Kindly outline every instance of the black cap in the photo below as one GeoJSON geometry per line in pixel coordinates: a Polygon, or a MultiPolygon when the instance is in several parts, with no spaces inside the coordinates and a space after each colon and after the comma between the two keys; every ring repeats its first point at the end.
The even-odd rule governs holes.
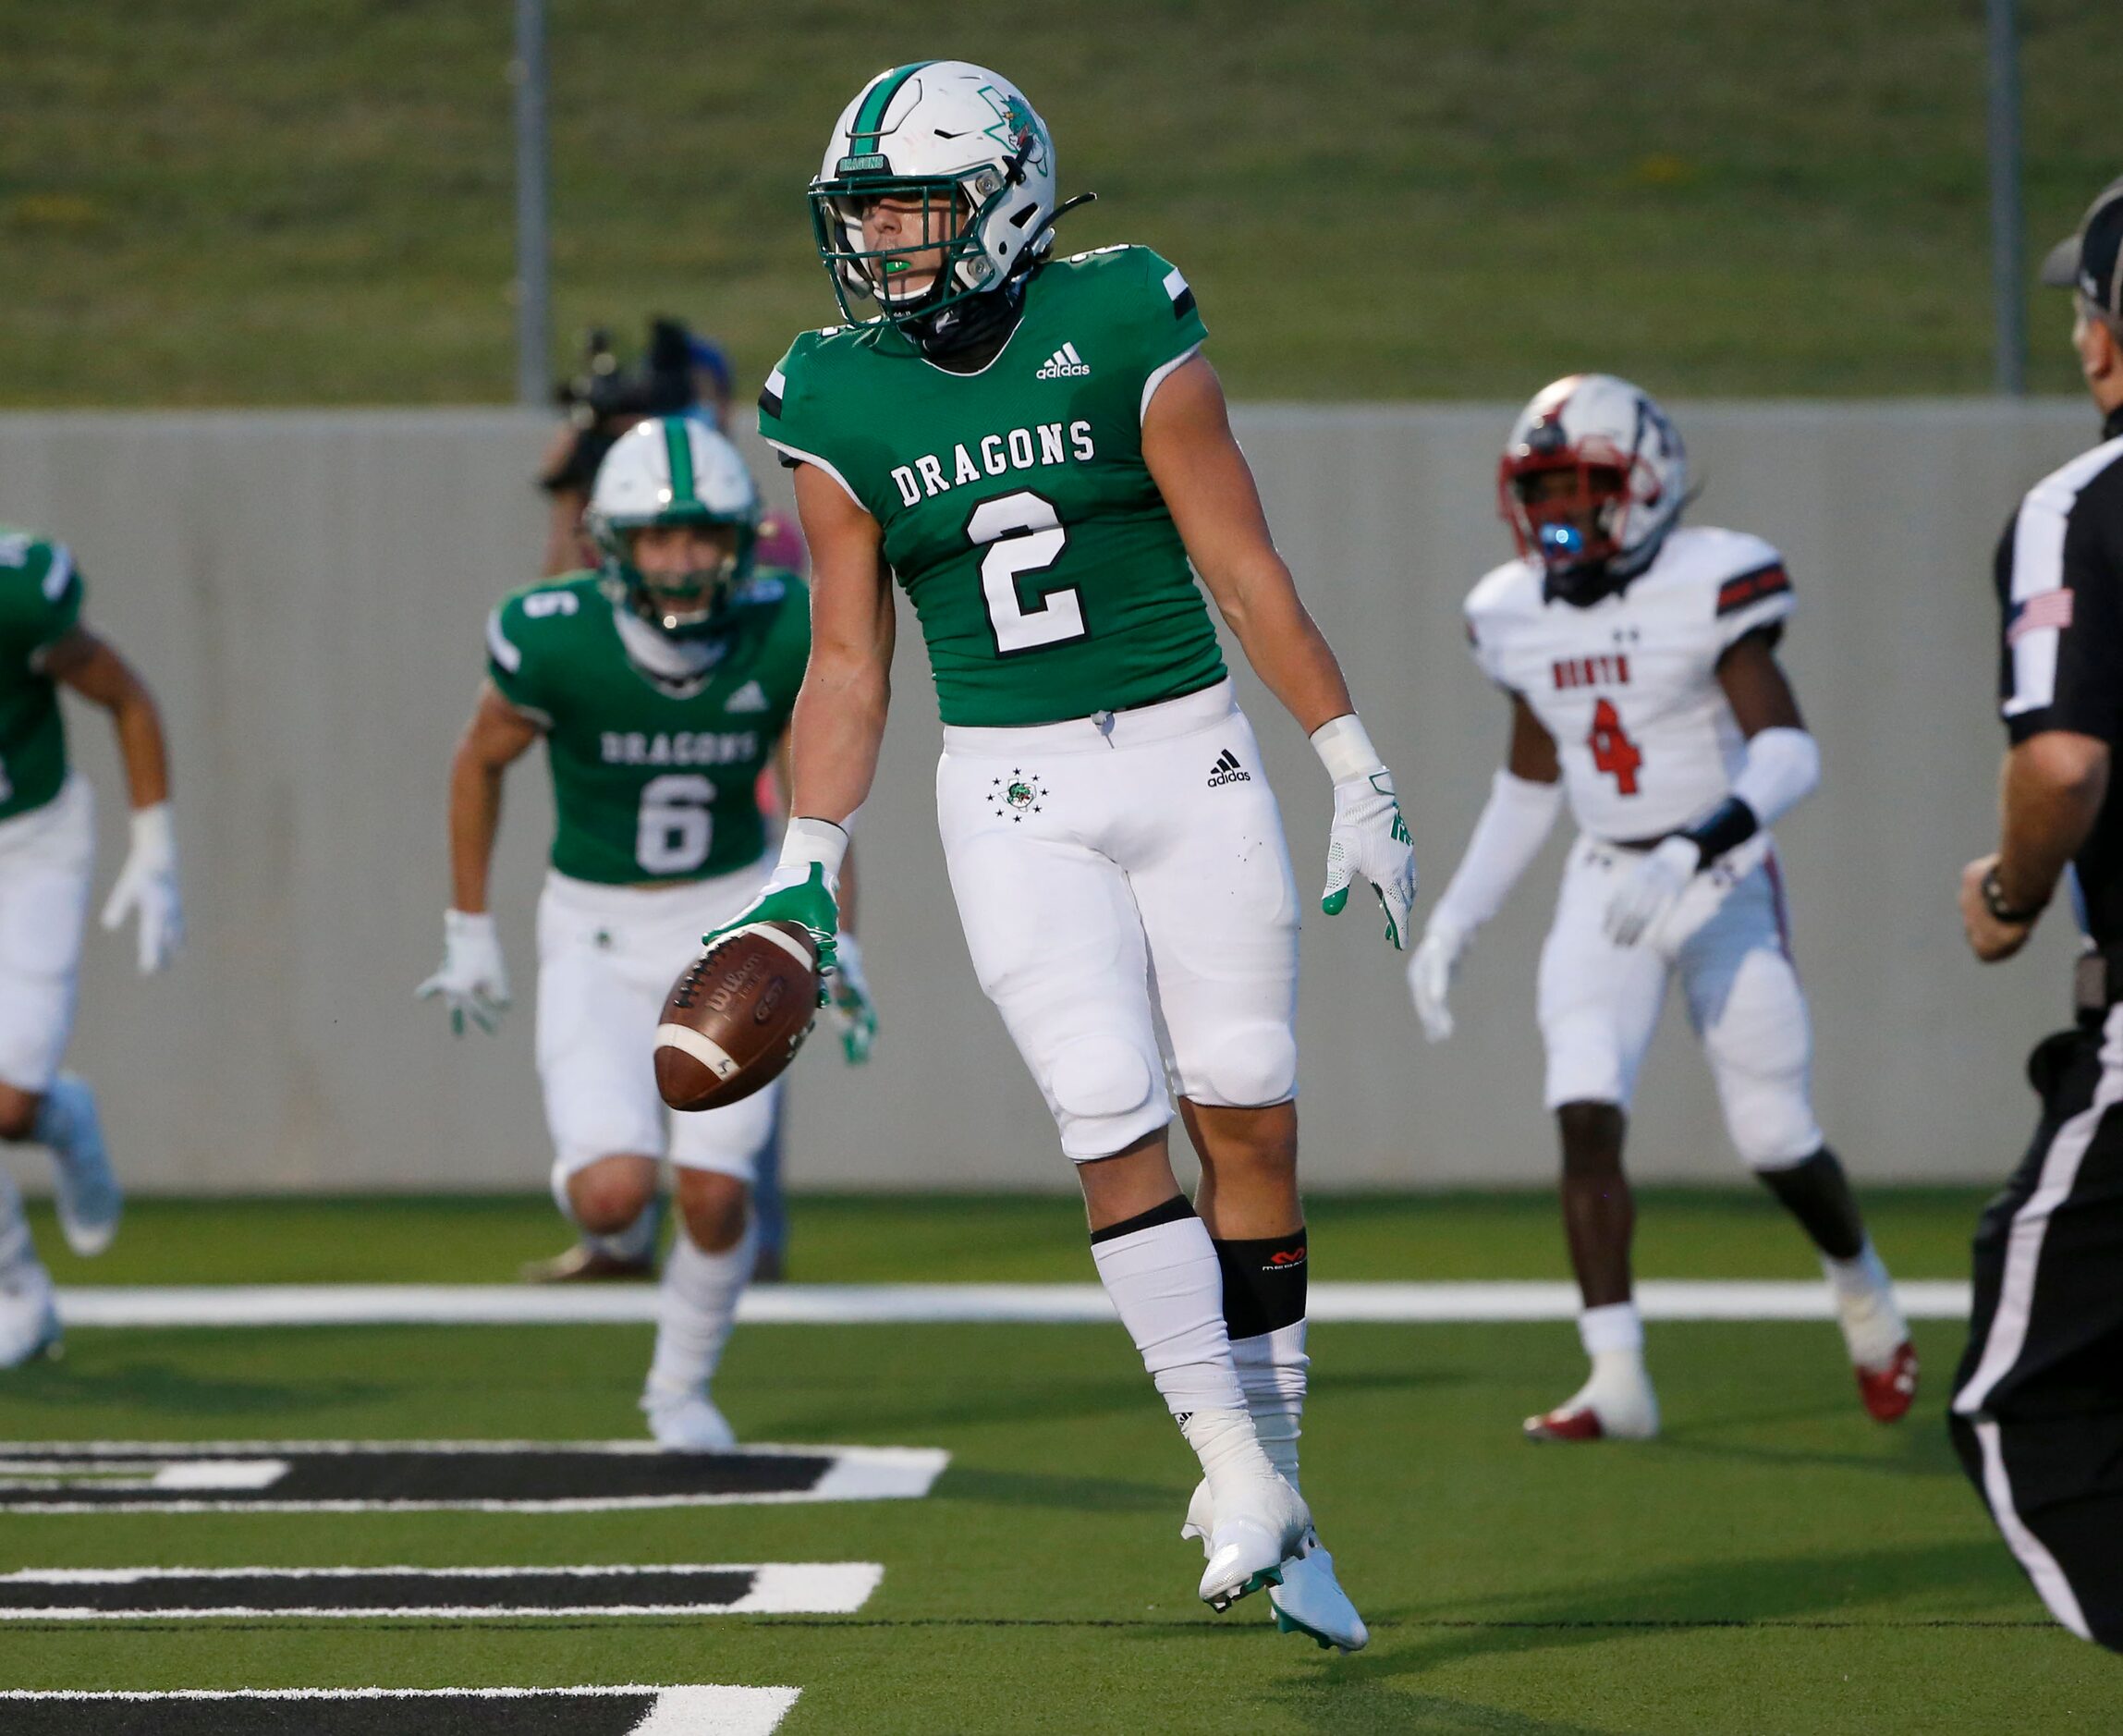
{"type": "Polygon", "coordinates": [[[2123,320],[2123,177],[2112,182],[2092,201],[2077,232],[2057,244],[2044,258],[2040,279],[2044,286],[2072,288],[2113,319],[2123,320]]]}

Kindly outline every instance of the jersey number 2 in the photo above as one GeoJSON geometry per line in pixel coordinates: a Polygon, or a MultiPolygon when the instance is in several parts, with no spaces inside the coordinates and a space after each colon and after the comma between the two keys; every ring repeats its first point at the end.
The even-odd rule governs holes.
{"type": "Polygon", "coordinates": [[[691,873],[708,860],[713,837],[713,817],[709,806],[715,798],[715,786],[710,778],[699,774],[670,774],[653,778],[642,788],[638,815],[636,859],[642,869],[651,874],[668,875],[691,873]]]}
{"type": "Polygon", "coordinates": [[[1027,489],[984,502],[970,515],[966,532],[973,545],[988,547],[979,569],[998,654],[1005,656],[1087,636],[1080,593],[1070,587],[1046,593],[1036,608],[1025,609],[1018,586],[1019,577],[1049,568],[1060,558],[1068,536],[1052,502],[1027,489]]]}
{"type": "Polygon", "coordinates": [[[1596,771],[1615,776],[1619,796],[1632,796],[1639,793],[1638,773],[1642,764],[1642,753],[1627,734],[1612,701],[1602,697],[1597,701],[1588,741],[1596,771]]]}

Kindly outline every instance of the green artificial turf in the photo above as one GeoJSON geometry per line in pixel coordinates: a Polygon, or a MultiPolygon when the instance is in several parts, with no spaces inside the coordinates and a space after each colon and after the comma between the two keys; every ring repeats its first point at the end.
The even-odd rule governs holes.
{"type": "MultiPolygon", "coordinates": [[[[954,1461],[926,1501],[580,1514],[0,1515],[0,1567],[593,1563],[856,1559],[885,1564],[881,1589],[855,1617],[407,1623],[251,1620],[0,1628],[0,1681],[20,1688],[559,1685],[630,1681],[777,1683],[802,1689],[787,1736],[956,1732],[1789,1732],[2113,1730],[2123,1664],[2049,1625],[1951,1458],[1940,1398],[1958,1328],[1920,1328],[1932,1384],[1906,1424],[1882,1429],[1861,1413],[1827,1326],[1653,1326],[1649,1349],[1666,1410],[1666,1437],[1653,1446],[1534,1449],[1517,1439],[1516,1418],[1567,1393],[1580,1363],[1568,1326],[1319,1327],[1305,1486],[1375,1638],[1365,1654],[1338,1659],[1269,1629],[1257,1601],[1215,1619],[1193,1599],[1200,1553],[1176,1535],[1193,1471],[1115,1327],[750,1328],[737,1335],[716,1392],[748,1437],[945,1446],[954,1461]]],[[[19,1439],[628,1436],[649,1333],[631,1327],[75,1332],[67,1361],[0,1376],[0,1434],[19,1439]]]]}
{"type": "MultiPolygon", "coordinates": [[[[1847,395],[1985,391],[1992,377],[1982,6],[1916,0],[1755,0],[1409,6],[1396,0],[1077,0],[1066,6],[975,11],[940,0],[792,0],[760,7],[550,0],[556,366],[585,323],[609,324],[632,341],[652,312],[685,314],[731,346],[747,396],[797,330],[836,318],[801,198],[836,114],[869,75],[909,58],[962,55],[1019,79],[1054,128],[1065,191],[1096,189],[1104,202],[1068,220],[1068,245],[1150,242],[1190,274],[1232,390],[1244,398],[1518,397],[1564,370],[1604,365],[1671,394],[1847,395]]],[[[9,288],[0,304],[0,403],[157,405],[499,401],[514,394],[509,8],[355,0],[165,0],[11,8],[0,146],[0,223],[9,288]]],[[[2114,171],[2111,91],[2086,58],[2113,43],[2113,0],[2026,0],[2021,16],[2029,268],[2114,171]]],[[[2029,324],[2037,389],[2076,391],[2059,296],[2035,294],[2029,324]]]]}
{"type": "MultiPolygon", "coordinates": [[[[511,1282],[522,1263],[557,1252],[569,1239],[548,1197],[542,1195],[150,1198],[130,1202],[127,1227],[108,1254],[88,1263],[68,1256],[47,1204],[31,1207],[37,1243],[61,1283],[511,1282]]],[[[940,1194],[799,1194],[791,1201],[790,1278],[810,1282],[1092,1281],[1081,1204],[1062,1195],[940,1194]]],[[[1315,1193],[1307,1201],[1314,1271],[1322,1281],[1567,1278],[1556,1203],[1545,1190],[1517,1192],[1315,1193]]],[[[1636,1270],[1647,1278],[1804,1278],[1819,1273],[1809,1245],[1765,1193],[1755,1189],[1650,1189],[1641,1192],[1636,1270]]],[[[1985,1194],[1962,1188],[1884,1188],[1862,1192],[1875,1241],[1893,1269],[1903,1278],[1966,1278],[1970,1236],[1985,1194]]]]}

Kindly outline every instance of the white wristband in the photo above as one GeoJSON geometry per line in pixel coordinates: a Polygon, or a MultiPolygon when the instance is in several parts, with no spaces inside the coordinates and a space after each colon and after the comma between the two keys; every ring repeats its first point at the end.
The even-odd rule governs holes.
{"type": "Polygon", "coordinates": [[[1746,803],[1754,813],[1759,826],[1765,830],[1818,788],[1822,762],[1816,740],[1805,729],[1779,726],[1759,731],[1747,741],[1745,762],[1733,781],[1731,793],[1746,803]]]}
{"type": "Polygon", "coordinates": [[[445,942],[489,940],[494,936],[494,921],[491,912],[467,912],[452,908],[445,911],[445,942]]]}
{"type": "Polygon", "coordinates": [[[1352,712],[1331,720],[1311,734],[1310,740],[1335,784],[1364,779],[1385,768],[1359,716],[1352,712]]]}
{"type": "Polygon", "coordinates": [[[807,877],[810,864],[822,864],[828,887],[836,887],[849,843],[849,835],[842,825],[822,819],[798,816],[787,822],[777,863],[781,869],[799,868],[806,872],[798,878],[807,877]]]}
{"type": "Polygon", "coordinates": [[[130,828],[132,849],[166,860],[174,856],[175,847],[173,817],[170,803],[165,801],[131,811],[130,828]]]}

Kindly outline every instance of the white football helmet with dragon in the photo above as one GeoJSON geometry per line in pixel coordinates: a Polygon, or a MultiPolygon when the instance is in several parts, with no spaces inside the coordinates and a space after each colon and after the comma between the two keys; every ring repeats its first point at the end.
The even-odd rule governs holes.
{"type": "Polygon", "coordinates": [[[679,639],[714,631],[725,602],[750,572],[760,514],[760,498],[749,470],[734,445],[701,417],[685,414],[652,418],[637,423],[616,440],[598,469],[584,521],[603,557],[600,570],[633,612],[668,636],[679,639]],[[714,568],[674,577],[644,574],[632,559],[631,534],[651,525],[728,525],[737,530],[730,551],[714,568]]]}
{"type": "Polygon", "coordinates": [[[840,116],[810,192],[815,238],[844,315],[851,324],[872,316],[859,309],[865,300],[932,351],[957,348],[1012,312],[1025,275],[1051,249],[1056,208],[1055,151],[1048,128],[1020,91],[999,74],[964,61],[943,60],[900,66],[872,79],[840,116]],[[883,198],[920,205],[921,243],[878,249],[865,239],[863,217],[883,198]],[[933,275],[911,268],[909,252],[941,246],[942,266],[933,275]]]}

